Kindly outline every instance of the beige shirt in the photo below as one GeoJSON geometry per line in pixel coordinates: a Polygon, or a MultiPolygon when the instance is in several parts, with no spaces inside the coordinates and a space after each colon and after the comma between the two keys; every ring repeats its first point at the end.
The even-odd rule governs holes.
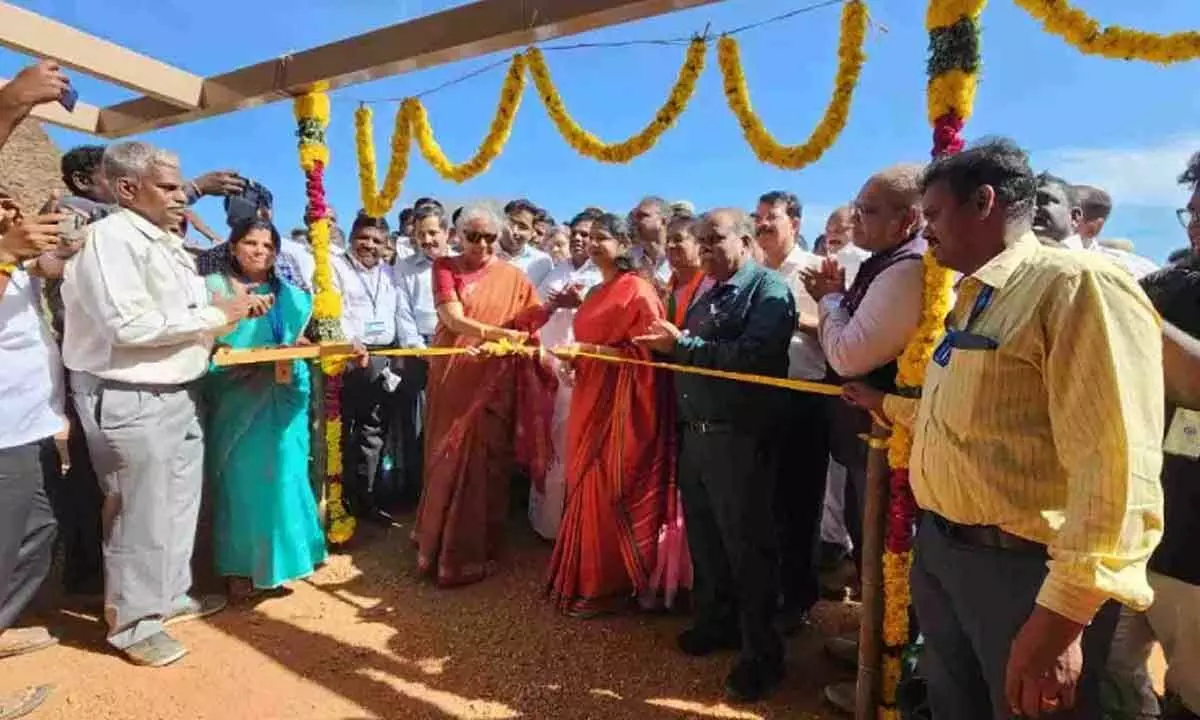
{"type": "MultiPolygon", "coordinates": [[[[923,262],[906,261],[896,263],[879,273],[871,283],[853,316],[841,306],[843,295],[839,293],[827,295],[820,303],[819,338],[830,365],[837,374],[845,378],[861,377],[899,357],[920,322],[923,298],[924,276],[923,262]]],[[[913,246],[914,252],[925,252],[925,241],[917,241],[913,246]]]]}
{"type": "Polygon", "coordinates": [[[88,227],[83,249],[66,264],[62,291],[65,320],[63,359],[69,370],[86,372],[103,379],[136,384],[184,384],[206,373],[215,336],[229,323],[222,311],[209,305],[207,291],[181,238],[158,228],[131,210],[122,210],[88,227]]]}

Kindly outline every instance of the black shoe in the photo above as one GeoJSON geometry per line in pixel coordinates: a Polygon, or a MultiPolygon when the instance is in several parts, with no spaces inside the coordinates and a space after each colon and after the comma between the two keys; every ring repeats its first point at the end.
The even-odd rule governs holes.
{"type": "Polygon", "coordinates": [[[719,634],[693,627],[681,633],[677,639],[678,647],[684,654],[695,657],[700,657],[723,651],[735,651],[740,649],[741,645],[740,636],[736,634],[719,634]]]}
{"type": "Polygon", "coordinates": [[[759,658],[745,658],[738,661],[726,679],[725,684],[726,696],[729,701],[741,703],[754,703],[765,699],[771,695],[783,679],[784,669],[782,661],[759,658]]]}

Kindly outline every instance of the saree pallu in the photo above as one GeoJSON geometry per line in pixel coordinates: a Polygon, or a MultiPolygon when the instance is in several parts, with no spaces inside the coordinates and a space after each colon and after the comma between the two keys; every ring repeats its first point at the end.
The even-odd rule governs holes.
{"type": "MultiPolygon", "coordinates": [[[[275,364],[211,369],[203,384],[206,399],[205,464],[213,498],[215,567],[221,576],[249,578],[256,588],[269,589],[309,575],[326,559],[326,547],[309,478],[309,398],[311,390],[309,368],[303,361],[290,361],[290,376],[277,376],[275,364]]],[[[273,290],[276,300],[267,315],[243,320],[218,342],[238,349],[293,344],[302,334],[311,316],[312,298],[297,288],[281,281],[273,290]]],[[[205,278],[212,292],[231,294],[227,279],[219,275],[205,278]]],[[[258,292],[273,292],[264,286],[258,292]]]]}
{"type": "MultiPolygon", "coordinates": [[[[443,586],[463,585],[483,579],[502,554],[511,480],[518,468],[525,467],[534,485],[542,485],[550,455],[550,421],[555,383],[551,372],[529,357],[476,357],[461,355],[429,360],[424,485],[412,536],[418,547],[418,569],[443,586]]],[[[460,284],[457,295],[467,317],[495,326],[533,330],[546,320],[532,285],[520,270],[505,262],[495,261],[460,284]]],[[[439,327],[432,344],[439,347],[472,345],[477,342],[439,327]]]]}
{"type": "MultiPolygon", "coordinates": [[[[581,358],[576,361],[574,389],[568,427],[566,508],[549,569],[548,592],[563,613],[584,616],[620,610],[651,591],[651,580],[659,563],[658,543],[673,482],[674,464],[671,452],[671,405],[665,378],[653,369],[613,364],[581,358]]],[[[609,283],[594,288],[578,311],[574,326],[576,341],[613,347],[633,358],[649,359],[648,353],[632,345],[632,338],[645,332],[665,312],[653,286],[635,274],[623,274],[609,283]]]]}

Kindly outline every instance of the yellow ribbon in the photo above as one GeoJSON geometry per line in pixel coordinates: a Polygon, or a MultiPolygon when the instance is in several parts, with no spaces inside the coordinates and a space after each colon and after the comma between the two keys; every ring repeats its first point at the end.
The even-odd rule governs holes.
{"type": "MultiPolygon", "coordinates": [[[[549,351],[567,358],[585,358],[611,363],[632,365],[774,387],[795,391],[834,396],[841,395],[840,385],[705,368],[661,362],[647,361],[618,355],[584,351],[575,346],[565,346],[549,351]]],[[[222,367],[297,359],[346,359],[354,357],[354,353],[348,352],[344,343],[288,348],[264,348],[237,350],[226,348],[219,350],[214,357],[215,364],[222,367]]],[[[481,343],[477,348],[459,347],[404,348],[373,350],[369,354],[390,357],[441,357],[461,355],[473,352],[495,357],[527,356],[532,358],[546,350],[538,346],[519,345],[506,338],[498,341],[481,343]]]]}
{"type": "Polygon", "coordinates": [[[620,364],[628,364],[688,374],[692,374],[755,384],[765,385],[797,391],[834,396],[842,394],[840,386],[824,383],[790,379],[747,373],[727,371],[668,363],[648,361],[621,356],[587,352],[570,347],[556,349],[555,353],[572,358],[585,358],[620,364]]]}

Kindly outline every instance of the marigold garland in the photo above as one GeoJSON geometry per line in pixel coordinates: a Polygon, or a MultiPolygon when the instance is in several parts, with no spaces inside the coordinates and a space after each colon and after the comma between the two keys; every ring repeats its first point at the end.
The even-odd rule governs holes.
{"type": "Polygon", "coordinates": [[[398,199],[408,170],[411,134],[411,126],[406,115],[402,110],[397,112],[391,141],[387,175],[382,189],[376,192],[376,153],[373,138],[373,113],[369,106],[363,105],[355,113],[356,149],[361,198],[364,211],[372,217],[384,217],[398,199]]]}
{"type": "Polygon", "coordinates": [[[459,183],[472,179],[486,170],[500,153],[510,137],[515,117],[520,106],[525,84],[526,57],[522,54],[518,54],[513,57],[500,93],[499,103],[487,134],[472,158],[460,164],[454,164],[446,156],[436,140],[424,106],[418,98],[409,98],[403,101],[399,112],[405,115],[420,151],[427,161],[443,178],[459,183]]]}
{"type": "Polygon", "coordinates": [[[1165,35],[1115,26],[1102,27],[1100,23],[1072,5],[1066,0],[1015,0],[1015,3],[1040,22],[1046,31],[1058,36],[1081,52],[1113,59],[1139,60],[1166,65],[1200,58],[1200,32],[1184,31],[1165,35]]]}
{"type": "MultiPolygon", "coordinates": [[[[962,130],[973,109],[980,61],[978,19],[987,0],[930,0],[926,15],[929,45],[927,100],[929,120],[933,128],[933,157],[960,151],[963,146],[962,130]]],[[[909,610],[911,603],[910,573],[916,510],[908,472],[912,449],[911,429],[897,422],[888,441],[889,493],[883,560],[883,634],[884,650],[878,718],[898,720],[900,715],[895,703],[903,666],[903,653],[910,640],[909,610]]],[[[898,360],[897,393],[910,397],[919,396],[928,363],[944,328],[944,320],[950,308],[953,277],[951,271],[938,265],[931,252],[923,257],[923,286],[922,313],[917,327],[898,360]]]]}
{"type": "MultiPolygon", "coordinates": [[[[307,203],[305,213],[315,262],[313,316],[319,340],[323,342],[335,342],[343,339],[340,322],[341,299],[333,282],[331,263],[331,230],[323,176],[330,157],[324,136],[330,120],[330,106],[328,96],[319,90],[295,98],[293,110],[297,121],[298,153],[301,167],[304,172],[307,203]]],[[[322,370],[327,376],[324,393],[326,465],[323,469],[327,490],[327,539],[334,544],[344,543],[354,534],[355,520],[347,513],[342,500],[341,437],[342,426],[340,401],[342,363],[322,361],[322,370]]]]}
{"type": "Polygon", "coordinates": [[[572,148],[582,155],[605,163],[626,163],[650,150],[667,130],[675,124],[693,97],[697,80],[704,69],[707,44],[702,38],[695,38],[689,44],[684,62],[668,97],[647,126],[626,140],[616,143],[606,143],[580,126],[569,114],[560,94],[553,82],[541,51],[535,47],[526,52],[529,70],[548,115],[558,131],[572,148]]]}
{"type": "Polygon", "coordinates": [[[798,170],[820,158],[838,138],[846,124],[852,99],[865,58],[863,47],[868,19],[867,6],[860,0],[851,0],[843,6],[834,92],[822,118],[807,141],[801,145],[791,146],[782,145],[770,134],[752,108],[737,41],[731,36],[723,36],[718,43],[718,57],[727,103],[741,125],[745,137],[760,161],[785,169],[798,170]]]}

